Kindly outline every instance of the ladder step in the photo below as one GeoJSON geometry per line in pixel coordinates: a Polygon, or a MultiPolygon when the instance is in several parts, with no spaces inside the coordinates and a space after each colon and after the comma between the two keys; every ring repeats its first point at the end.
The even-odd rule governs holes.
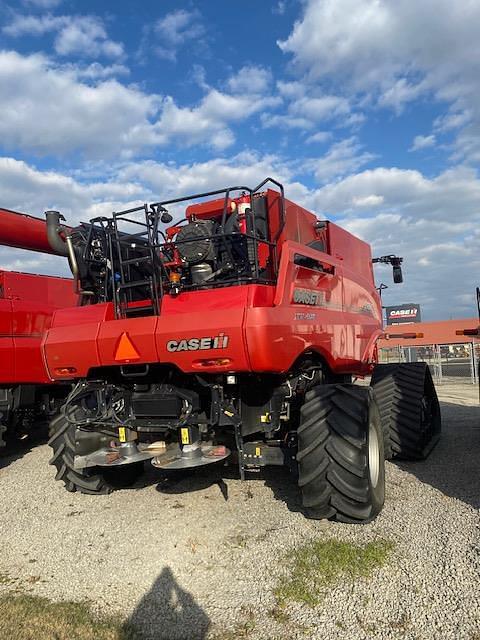
{"type": "Polygon", "coordinates": [[[151,261],[151,256],[146,256],[142,257],[138,257],[136,258],[126,259],[127,260],[122,259],[121,262],[122,265],[126,265],[146,262],[151,261]]]}
{"type": "Polygon", "coordinates": [[[124,314],[127,316],[131,315],[148,313],[152,313],[155,311],[155,307],[152,305],[145,305],[147,306],[130,307],[124,308],[124,314]]]}
{"type": "Polygon", "coordinates": [[[122,244],[126,244],[130,243],[130,239],[133,238],[141,238],[145,236],[148,236],[148,229],[143,231],[138,232],[125,234],[124,236],[120,235],[117,236],[117,242],[122,244]]]}
{"type": "Polygon", "coordinates": [[[151,280],[137,280],[139,281],[134,281],[127,283],[122,283],[118,284],[118,290],[120,290],[138,287],[142,286],[146,286],[151,287],[151,280]]]}

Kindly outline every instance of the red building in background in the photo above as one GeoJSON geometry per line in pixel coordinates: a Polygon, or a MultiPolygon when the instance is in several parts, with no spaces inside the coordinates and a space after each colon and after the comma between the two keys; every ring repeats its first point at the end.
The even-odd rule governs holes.
{"type": "Polygon", "coordinates": [[[397,325],[390,325],[385,328],[387,334],[394,334],[410,333],[423,334],[423,337],[411,338],[390,338],[380,340],[378,344],[379,348],[385,348],[413,346],[460,344],[478,341],[478,337],[465,335],[458,335],[458,332],[466,330],[475,330],[479,324],[478,318],[470,318],[468,319],[459,319],[431,322],[425,322],[397,325]]]}
{"type": "Polygon", "coordinates": [[[426,322],[392,325],[386,325],[385,330],[386,337],[378,341],[379,357],[380,362],[417,361],[427,361],[436,382],[466,382],[477,383],[480,376],[479,366],[480,360],[480,335],[478,318],[469,318],[434,322],[426,322]]]}

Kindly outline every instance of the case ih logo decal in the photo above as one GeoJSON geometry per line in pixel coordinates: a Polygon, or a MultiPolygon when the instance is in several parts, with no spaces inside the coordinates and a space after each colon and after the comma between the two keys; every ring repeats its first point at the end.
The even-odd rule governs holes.
{"type": "Polygon", "coordinates": [[[417,304],[407,304],[393,307],[387,307],[386,311],[387,315],[387,324],[396,324],[420,322],[421,321],[420,312],[420,306],[417,304]]]}
{"type": "Polygon", "coordinates": [[[167,351],[171,352],[204,350],[217,349],[223,349],[228,346],[229,336],[221,333],[219,335],[211,337],[192,338],[188,339],[172,340],[168,341],[166,345],[167,351]]]}
{"type": "Polygon", "coordinates": [[[408,309],[392,310],[390,313],[390,317],[393,318],[402,317],[415,318],[417,314],[417,309],[415,308],[411,308],[413,309],[408,309]]]}

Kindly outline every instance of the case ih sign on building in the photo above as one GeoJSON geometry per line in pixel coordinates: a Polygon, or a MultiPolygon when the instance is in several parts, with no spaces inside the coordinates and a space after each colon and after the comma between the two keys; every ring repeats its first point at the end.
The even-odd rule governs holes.
{"type": "Polygon", "coordinates": [[[386,307],[386,311],[387,325],[408,324],[421,322],[420,306],[417,304],[406,304],[402,305],[386,307]]]}

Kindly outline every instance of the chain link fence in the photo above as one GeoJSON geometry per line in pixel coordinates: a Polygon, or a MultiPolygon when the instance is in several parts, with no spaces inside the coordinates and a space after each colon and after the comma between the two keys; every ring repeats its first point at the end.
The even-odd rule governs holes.
{"type": "Polygon", "coordinates": [[[428,363],[433,376],[436,383],[461,383],[478,384],[480,373],[480,340],[458,344],[434,344],[416,347],[410,346],[400,346],[379,349],[379,361],[383,363],[424,361],[428,363]]]}

